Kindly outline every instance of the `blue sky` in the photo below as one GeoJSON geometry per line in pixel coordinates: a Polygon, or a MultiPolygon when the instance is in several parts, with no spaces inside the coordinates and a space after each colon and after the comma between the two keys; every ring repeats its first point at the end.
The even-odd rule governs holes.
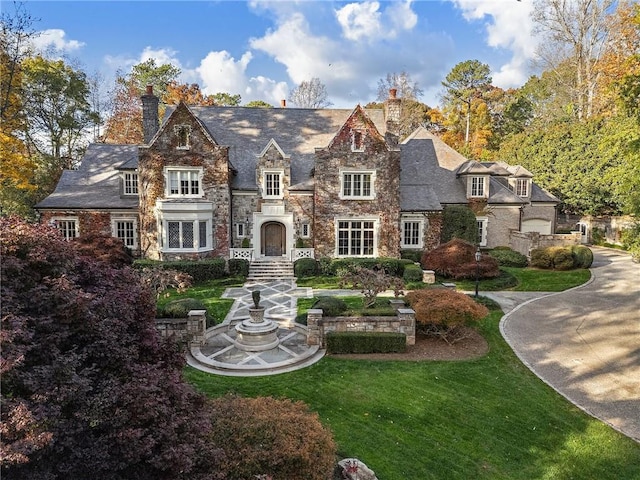
{"type": "MultiPolygon", "coordinates": [[[[276,106],[302,81],[317,77],[326,85],[329,98],[335,107],[346,108],[376,100],[377,83],[389,73],[407,71],[424,91],[423,102],[436,107],[442,90],[441,82],[454,65],[464,60],[477,59],[491,67],[494,84],[504,88],[521,86],[532,73],[530,63],[536,49],[529,16],[532,0],[357,1],[156,1],[40,1],[26,0],[26,10],[38,20],[33,27],[42,32],[37,41],[37,48],[55,47],[58,53],[75,60],[89,73],[100,72],[110,88],[116,72],[128,72],[132,65],[153,57],[160,63],[172,63],[182,70],[180,81],[199,84],[205,93],[227,92],[241,95],[243,104],[252,100],[263,100],[276,106]]],[[[13,1],[0,0],[3,12],[13,10],[13,1]]]]}

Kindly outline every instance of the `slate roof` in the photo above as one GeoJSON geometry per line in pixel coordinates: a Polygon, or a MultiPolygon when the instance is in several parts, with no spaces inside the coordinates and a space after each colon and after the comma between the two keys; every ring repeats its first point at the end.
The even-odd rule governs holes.
{"type": "Polygon", "coordinates": [[[118,168],[123,165],[137,164],[138,145],[119,145],[98,143],[89,145],[78,170],[65,170],[62,175],[53,193],[37,204],[35,208],[61,209],[138,209],[138,196],[133,196],[121,198],[119,184],[120,172],[118,168]]]}
{"type": "MultiPolygon", "coordinates": [[[[347,109],[250,108],[246,107],[197,107],[193,106],[189,109],[196,115],[219,145],[230,147],[229,154],[230,162],[237,172],[231,188],[243,190],[258,190],[255,181],[255,172],[257,157],[272,138],[285,153],[291,156],[291,190],[308,190],[313,188],[312,175],[315,149],[326,147],[354,110],[347,109]]],[[[383,109],[367,109],[366,113],[383,136],[386,131],[383,109]]],[[[173,111],[167,108],[167,117],[173,111]]]]}

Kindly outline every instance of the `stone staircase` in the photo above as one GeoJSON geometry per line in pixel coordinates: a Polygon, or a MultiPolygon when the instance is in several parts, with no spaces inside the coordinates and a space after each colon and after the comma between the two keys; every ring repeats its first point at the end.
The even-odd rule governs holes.
{"type": "Polygon", "coordinates": [[[246,281],[259,281],[282,280],[295,280],[294,274],[293,263],[288,260],[280,258],[262,258],[251,262],[249,269],[249,274],[246,281]]]}

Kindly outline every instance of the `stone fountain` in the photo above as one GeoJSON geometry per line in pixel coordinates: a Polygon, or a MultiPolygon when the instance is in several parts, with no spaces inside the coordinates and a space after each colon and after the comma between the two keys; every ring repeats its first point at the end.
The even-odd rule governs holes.
{"type": "Polygon", "coordinates": [[[256,290],[252,292],[253,306],[249,308],[249,312],[250,318],[243,320],[235,326],[237,334],[234,344],[237,348],[244,351],[260,351],[269,350],[275,348],[279,345],[279,340],[277,336],[277,331],[279,326],[276,322],[264,318],[265,307],[260,306],[260,291],[256,290]]]}

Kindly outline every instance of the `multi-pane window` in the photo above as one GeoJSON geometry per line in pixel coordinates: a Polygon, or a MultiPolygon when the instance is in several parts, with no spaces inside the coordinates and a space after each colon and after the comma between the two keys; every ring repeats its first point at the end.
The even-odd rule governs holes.
{"type": "Polygon", "coordinates": [[[487,242],[487,218],[477,218],[477,243],[481,246],[485,246],[487,242]]]}
{"type": "Polygon", "coordinates": [[[208,237],[208,221],[204,220],[188,221],[175,221],[171,220],[166,222],[166,246],[170,249],[191,249],[196,250],[210,248],[208,237]]]}
{"type": "Polygon", "coordinates": [[[200,170],[168,170],[168,196],[182,196],[197,197],[201,196],[200,179],[200,170]]]}
{"type": "Polygon", "coordinates": [[[302,223],[301,226],[301,237],[304,238],[308,238],[310,235],[310,224],[308,223],[302,223]]]}
{"type": "Polygon", "coordinates": [[[58,219],[53,221],[56,227],[61,233],[66,240],[78,237],[77,220],[73,219],[58,219]]]}
{"type": "Polygon", "coordinates": [[[136,244],[135,227],[135,222],[132,220],[117,220],[113,222],[114,230],[114,236],[122,240],[125,245],[130,248],[135,248],[136,244]]]}
{"type": "Polygon", "coordinates": [[[348,220],[350,221],[338,221],[338,255],[343,256],[370,256],[374,255],[374,221],[348,220]]]}
{"type": "Polygon", "coordinates": [[[237,223],[236,226],[236,235],[238,238],[242,238],[245,237],[245,224],[243,223],[237,223]]]}
{"type": "Polygon", "coordinates": [[[526,179],[517,179],[516,182],[516,195],[520,196],[521,197],[526,197],[528,196],[529,186],[529,181],[526,179]]]}
{"type": "Polygon", "coordinates": [[[485,177],[471,177],[471,197],[485,197],[485,177]]]}
{"type": "Polygon", "coordinates": [[[368,172],[344,172],[342,175],[342,197],[355,198],[373,198],[372,177],[372,173],[368,172]]]}
{"type": "Polygon", "coordinates": [[[402,237],[402,241],[403,247],[412,248],[420,248],[422,243],[420,237],[421,225],[421,221],[404,221],[403,224],[402,237]]]}
{"type": "Polygon", "coordinates": [[[137,173],[124,173],[123,177],[123,193],[126,195],[138,195],[138,177],[137,173]]]}
{"type": "Polygon", "coordinates": [[[282,197],[281,180],[281,172],[265,172],[264,175],[265,197],[282,197]]]}

